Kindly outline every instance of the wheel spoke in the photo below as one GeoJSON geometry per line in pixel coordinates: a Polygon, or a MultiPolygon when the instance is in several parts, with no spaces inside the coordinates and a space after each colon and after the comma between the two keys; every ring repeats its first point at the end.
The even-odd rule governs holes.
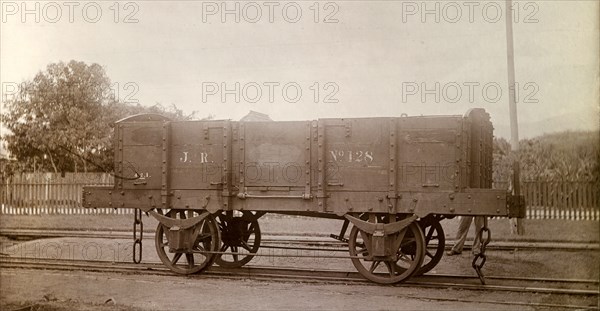
{"type": "Polygon", "coordinates": [[[391,264],[389,261],[385,261],[385,265],[387,266],[389,273],[390,277],[394,277],[395,275],[395,264],[391,264]]]}
{"type": "Polygon", "coordinates": [[[252,252],[252,248],[244,241],[241,241],[241,246],[245,249],[250,252],[252,252]]]}
{"type": "Polygon", "coordinates": [[[366,248],[365,248],[361,249],[361,250],[356,253],[358,254],[363,254],[368,252],[368,249],[366,248]]]}
{"type": "Polygon", "coordinates": [[[435,230],[434,229],[432,225],[431,227],[430,225],[429,230],[426,236],[425,241],[427,245],[431,239],[433,234],[435,230]]]}
{"type": "Polygon", "coordinates": [[[369,272],[373,273],[374,271],[377,267],[381,261],[374,261],[371,265],[370,270],[369,268],[369,272]]]}
{"type": "Polygon", "coordinates": [[[193,253],[186,253],[186,258],[188,262],[188,266],[190,269],[194,267],[194,258],[193,253]]]}
{"type": "Polygon", "coordinates": [[[398,258],[400,260],[404,262],[409,263],[409,264],[413,262],[413,260],[408,258],[404,253],[403,255],[398,258]]]}
{"type": "MultiPolygon", "coordinates": [[[[205,252],[206,252],[206,250],[203,246],[199,245],[195,245],[197,246],[195,247],[198,251],[205,252]]],[[[203,253],[202,254],[206,256],[208,254],[203,253]]]]}
{"type": "Polygon", "coordinates": [[[405,238],[401,243],[401,247],[407,246],[408,245],[412,243],[415,243],[416,241],[414,237],[410,238],[405,238]]]}
{"type": "Polygon", "coordinates": [[[236,246],[232,246],[231,248],[233,253],[234,253],[233,255],[232,253],[233,261],[235,262],[239,261],[238,254],[236,254],[238,252],[238,248],[236,246]]]}
{"type": "Polygon", "coordinates": [[[225,244],[223,244],[220,249],[220,252],[224,252],[228,249],[226,248],[229,248],[229,245],[225,244]]]}
{"type": "Polygon", "coordinates": [[[212,237],[212,235],[207,233],[202,233],[204,234],[199,234],[196,240],[197,241],[201,241],[209,239],[213,238],[212,237]]]}
{"type": "Polygon", "coordinates": [[[430,251],[427,250],[426,252],[426,256],[430,258],[433,258],[434,257],[434,253],[433,255],[430,251]]]}
{"type": "Polygon", "coordinates": [[[177,263],[182,255],[182,253],[176,253],[171,261],[171,264],[174,265],[177,263]]]}

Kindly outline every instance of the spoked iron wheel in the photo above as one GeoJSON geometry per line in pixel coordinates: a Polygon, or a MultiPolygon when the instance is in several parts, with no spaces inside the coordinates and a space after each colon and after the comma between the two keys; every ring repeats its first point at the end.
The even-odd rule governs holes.
{"type": "Polygon", "coordinates": [[[214,262],[220,266],[231,268],[241,267],[251,261],[254,255],[246,255],[246,253],[256,253],[260,247],[261,237],[261,231],[256,216],[248,211],[244,211],[240,217],[234,217],[233,213],[223,213],[217,216],[217,223],[221,233],[222,244],[219,251],[224,252],[241,253],[243,254],[219,254],[214,262]]]}
{"type": "MultiPolygon", "coordinates": [[[[359,229],[355,225],[351,230],[349,238],[349,247],[351,256],[361,256],[366,258],[352,258],[352,262],[361,275],[370,280],[378,283],[389,284],[400,282],[408,278],[420,268],[423,261],[425,250],[425,245],[423,233],[421,229],[415,221],[406,228],[406,232],[396,253],[397,260],[365,260],[368,255],[368,250],[364,242],[370,239],[369,234],[359,229]]],[[[374,220],[378,223],[387,223],[385,217],[378,217],[374,220]]]]}
{"type": "MultiPolygon", "coordinates": [[[[205,269],[211,265],[216,257],[215,254],[200,253],[206,251],[218,251],[220,242],[219,235],[219,231],[215,220],[211,214],[192,228],[196,237],[191,250],[186,252],[171,252],[167,235],[169,228],[159,223],[156,231],[155,242],[158,255],[161,260],[170,270],[179,274],[190,274],[197,273],[205,269]]],[[[177,219],[186,219],[199,216],[198,212],[190,210],[185,211],[181,210],[169,210],[164,216],[177,219]]]]}
{"type": "Polygon", "coordinates": [[[422,266],[414,275],[421,275],[426,273],[433,269],[440,261],[444,254],[445,244],[445,237],[443,229],[439,221],[435,220],[431,220],[433,221],[419,223],[425,233],[425,241],[426,249],[424,261],[422,266]],[[437,245],[432,245],[437,241],[437,245]]]}

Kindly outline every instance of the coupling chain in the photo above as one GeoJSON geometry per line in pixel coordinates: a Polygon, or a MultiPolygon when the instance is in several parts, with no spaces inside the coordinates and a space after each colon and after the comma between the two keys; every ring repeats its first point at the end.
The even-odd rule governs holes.
{"type": "Polygon", "coordinates": [[[133,246],[133,262],[137,264],[141,263],[142,257],[142,248],[143,230],[142,213],[142,209],[135,209],[134,215],[133,232],[134,245],[133,246]],[[139,238],[138,235],[138,230],[139,232],[139,238]]]}
{"type": "Polygon", "coordinates": [[[483,274],[482,269],[486,261],[487,257],[485,253],[486,251],[486,246],[490,243],[491,239],[491,232],[487,226],[487,218],[485,224],[480,230],[477,234],[478,234],[478,238],[480,242],[480,247],[479,252],[474,258],[472,262],[472,266],[475,270],[482,284],[485,285],[485,278],[483,274]],[[483,236],[485,232],[487,234],[484,240],[483,236]]]}

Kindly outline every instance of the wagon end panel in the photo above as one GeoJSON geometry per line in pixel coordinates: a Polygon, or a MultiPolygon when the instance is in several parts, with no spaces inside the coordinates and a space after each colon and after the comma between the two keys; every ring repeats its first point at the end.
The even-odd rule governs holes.
{"type": "Polygon", "coordinates": [[[128,190],[148,190],[161,188],[162,170],[162,161],[164,128],[167,124],[166,121],[126,121],[117,125],[115,156],[115,169],[118,176],[120,177],[116,183],[117,188],[128,190]]]}
{"type": "Polygon", "coordinates": [[[490,116],[483,108],[476,108],[468,111],[464,117],[464,128],[467,129],[466,151],[466,156],[468,160],[468,172],[468,188],[492,188],[492,176],[493,168],[492,164],[493,158],[493,126],[490,120],[490,116]]]}
{"type": "Polygon", "coordinates": [[[398,119],[398,142],[397,146],[398,160],[398,169],[397,178],[399,191],[421,192],[456,191],[464,187],[465,163],[465,148],[463,144],[463,119],[459,116],[443,116],[435,117],[427,116],[425,117],[403,117],[398,119]]]}

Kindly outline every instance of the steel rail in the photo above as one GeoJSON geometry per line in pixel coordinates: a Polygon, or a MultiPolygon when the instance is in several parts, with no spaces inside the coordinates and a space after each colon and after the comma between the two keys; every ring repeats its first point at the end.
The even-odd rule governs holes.
{"type": "MultiPolygon", "coordinates": [[[[186,276],[199,279],[204,278],[221,278],[238,279],[242,277],[251,277],[259,280],[289,282],[291,280],[316,283],[340,283],[345,284],[349,282],[372,286],[379,286],[360,277],[357,272],[343,272],[330,270],[322,271],[307,269],[302,270],[292,269],[253,267],[240,268],[229,270],[216,267],[212,267],[207,271],[199,275],[186,276]],[[323,276],[324,273],[337,275],[337,277],[329,276],[323,276]],[[291,271],[295,274],[293,275],[282,273],[291,271]]],[[[28,262],[0,257],[1,269],[25,269],[71,271],[105,272],[116,273],[160,275],[171,276],[177,276],[161,264],[156,263],[150,264],[126,264],[97,261],[96,262],[69,260],[61,262],[57,260],[45,262],[37,260],[28,262]]],[[[457,298],[437,297],[418,295],[404,295],[408,298],[442,301],[496,304],[515,306],[526,306],[552,308],[579,309],[597,309],[597,306],[586,305],[556,304],[516,301],[484,300],[480,299],[474,300],[457,298]]],[[[446,283],[438,285],[428,283],[423,285],[417,281],[393,285],[400,287],[448,288],[446,283]]],[[[574,295],[570,292],[566,293],[561,289],[556,289],[553,294],[574,295]]],[[[483,290],[501,290],[497,287],[485,288],[489,286],[476,285],[483,290]]],[[[453,288],[462,288],[460,284],[453,284],[453,288]]],[[[592,292],[588,295],[598,296],[598,292],[592,292]]],[[[534,288],[530,288],[527,292],[532,293],[534,288]]],[[[474,289],[470,287],[465,289],[469,290],[474,289]]],[[[582,295],[581,291],[577,295],[582,295]]]]}
{"type": "MultiPolygon", "coordinates": [[[[62,237],[87,238],[130,239],[132,235],[131,231],[111,230],[90,231],[78,230],[53,230],[51,229],[45,230],[0,229],[0,236],[16,238],[58,238],[62,237]]],[[[540,250],[596,250],[600,249],[600,243],[564,242],[564,241],[552,243],[548,246],[533,242],[526,242],[516,241],[512,243],[510,242],[495,241],[505,245],[492,244],[488,245],[488,249],[495,250],[527,250],[531,249],[540,250]]],[[[321,239],[325,236],[291,235],[287,235],[276,233],[271,233],[268,238],[263,238],[261,242],[261,247],[266,247],[271,244],[282,243],[306,245],[307,244],[336,247],[348,245],[346,243],[336,241],[332,239],[321,239]],[[284,237],[297,237],[297,239],[275,238],[279,236],[284,237]],[[318,239],[308,240],[300,240],[305,239],[313,237],[318,239]]],[[[144,230],[145,235],[144,239],[153,239],[154,230],[144,230]]],[[[438,245],[434,243],[428,247],[434,248],[438,245]]],[[[469,249],[469,245],[465,245],[465,249],[469,249]]]]}
{"type": "MultiPolygon", "coordinates": [[[[337,282],[355,282],[373,285],[380,285],[364,279],[358,272],[353,272],[334,270],[321,270],[302,268],[290,268],[255,266],[236,268],[224,268],[213,266],[199,276],[216,276],[274,278],[294,279],[337,282]]],[[[71,270],[76,269],[88,271],[107,272],[131,272],[136,273],[150,271],[168,275],[176,275],[163,265],[158,263],[131,264],[127,263],[100,261],[68,260],[29,258],[12,258],[0,257],[1,268],[21,268],[71,270]]],[[[455,275],[425,275],[412,278],[406,282],[393,285],[401,287],[411,286],[433,288],[456,288],[472,290],[486,290],[516,292],[595,296],[600,295],[598,290],[583,289],[549,288],[525,286],[484,285],[464,283],[440,282],[435,280],[447,278],[477,280],[475,276],[455,275]]],[[[545,279],[525,278],[518,281],[533,282],[544,282],[565,283],[571,280],[553,280],[545,279]]],[[[507,279],[503,277],[487,277],[491,279],[507,279]]],[[[598,282],[593,280],[586,280],[592,282],[598,282]]]]}

